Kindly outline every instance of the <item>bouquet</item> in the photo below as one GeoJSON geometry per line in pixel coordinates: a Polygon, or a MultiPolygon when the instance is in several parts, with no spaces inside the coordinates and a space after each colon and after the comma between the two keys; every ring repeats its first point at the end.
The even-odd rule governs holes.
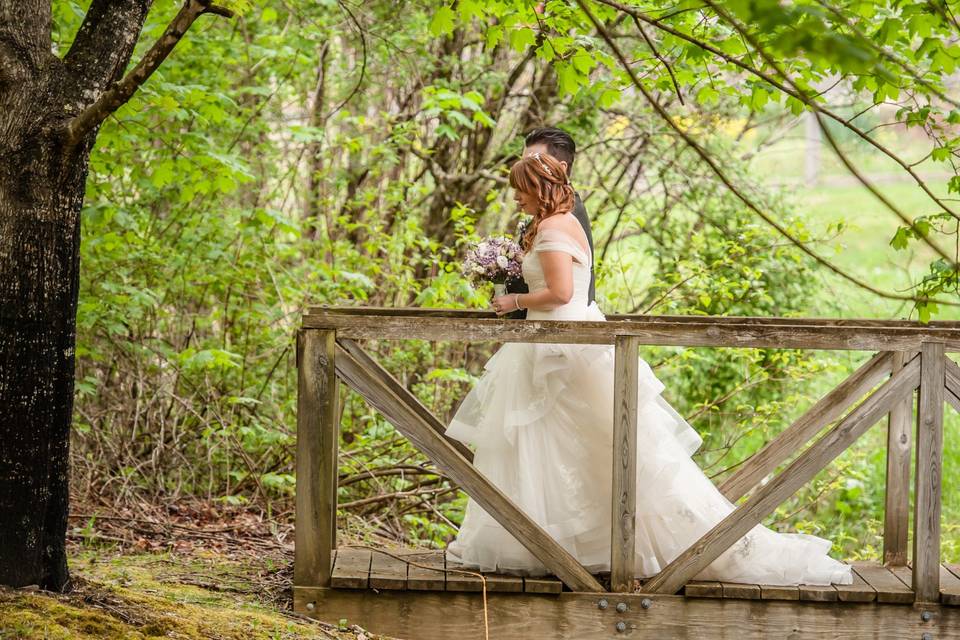
{"type": "Polygon", "coordinates": [[[462,267],[462,274],[474,284],[485,282],[494,282],[495,296],[500,296],[506,293],[506,280],[521,276],[522,249],[516,241],[502,236],[496,236],[485,239],[467,251],[462,267]]]}

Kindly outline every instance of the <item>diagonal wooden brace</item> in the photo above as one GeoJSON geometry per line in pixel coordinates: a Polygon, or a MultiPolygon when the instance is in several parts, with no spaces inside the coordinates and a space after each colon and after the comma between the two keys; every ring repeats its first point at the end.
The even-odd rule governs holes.
{"type": "Polygon", "coordinates": [[[946,355],[944,356],[945,374],[945,399],[956,411],[960,412],[960,366],[946,355]]]}
{"type": "Polygon", "coordinates": [[[824,396],[812,407],[776,437],[745,462],[734,474],[721,484],[720,490],[731,502],[735,502],[745,495],[825,427],[838,418],[855,402],[878,384],[891,370],[892,352],[882,352],[875,355],[841,383],[824,396]]]}
{"type": "Polygon", "coordinates": [[[431,428],[455,448],[469,462],[473,461],[473,452],[461,442],[448,437],[444,433],[446,428],[444,424],[405,387],[387,370],[356,342],[349,339],[339,339],[338,344],[346,351],[360,364],[392,390],[397,397],[418,413],[431,428]]]}
{"type": "Polygon", "coordinates": [[[350,351],[339,344],[335,361],[338,376],[379,411],[406,437],[449,477],[466,491],[485,511],[491,515],[550,570],[574,591],[601,592],[603,587],[577,560],[485,477],[438,432],[430,419],[398,396],[395,389],[374,370],[357,359],[353,354],[360,347],[352,345],[350,351]]]}
{"type": "Polygon", "coordinates": [[[920,358],[914,358],[835,426],[806,450],[782,472],[756,492],[674,560],[657,575],[644,585],[644,590],[653,593],[674,594],[688,581],[693,578],[761,521],[780,504],[813,478],[822,469],[845,450],[904,397],[920,385],[920,358]]]}

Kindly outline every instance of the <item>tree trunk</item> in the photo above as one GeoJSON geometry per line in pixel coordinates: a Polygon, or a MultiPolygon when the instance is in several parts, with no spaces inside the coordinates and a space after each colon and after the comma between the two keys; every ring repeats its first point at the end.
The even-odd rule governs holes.
{"type": "Polygon", "coordinates": [[[79,282],[80,217],[91,149],[106,110],[94,113],[88,111],[118,80],[128,63],[149,7],[150,0],[94,0],[68,54],[62,60],[51,52],[51,0],[0,0],[0,444],[0,584],[15,586],[36,585],[49,590],[63,590],[70,584],[65,549],[69,488],[69,436],[73,407],[76,319],[79,282]],[[67,127],[82,113],[94,116],[73,131],[77,138],[67,135],[67,127]]]}
{"type": "Polygon", "coordinates": [[[37,91],[22,95],[32,106],[21,111],[20,126],[31,131],[3,150],[4,161],[0,162],[0,443],[0,583],[14,586],[33,585],[59,591],[68,584],[68,575],[64,546],[67,521],[69,432],[73,403],[75,330],[79,274],[80,215],[88,166],[89,144],[67,150],[41,126],[56,115],[58,92],[37,82],[37,91]]]}

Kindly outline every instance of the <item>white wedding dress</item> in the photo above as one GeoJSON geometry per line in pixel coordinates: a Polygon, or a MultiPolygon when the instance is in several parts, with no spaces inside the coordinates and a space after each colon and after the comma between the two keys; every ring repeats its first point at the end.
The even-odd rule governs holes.
{"type": "MultiPolygon", "coordinates": [[[[591,572],[609,571],[611,536],[611,491],[614,354],[612,345],[506,343],[485,363],[483,375],[459,407],[445,434],[475,447],[475,466],[591,572]]],[[[690,457],[703,442],[699,435],[660,395],[664,387],[643,359],[639,360],[636,500],[636,577],[652,577],[735,508],[690,457]]],[[[759,524],[699,574],[696,579],[775,585],[852,583],[851,568],[827,555],[832,543],[820,537],[796,533],[779,533],[759,524]]],[[[462,526],[446,552],[449,559],[470,568],[535,576],[547,573],[545,566],[473,500],[468,501],[462,526]]],[[[546,286],[538,255],[539,251],[563,251],[573,256],[574,293],[569,303],[549,311],[528,310],[527,320],[605,321],[596,303],[587,304],[591,258],[576,239],[557,229],[540,230],[523,262],[523,276],[532,293],[546,286]]]]}

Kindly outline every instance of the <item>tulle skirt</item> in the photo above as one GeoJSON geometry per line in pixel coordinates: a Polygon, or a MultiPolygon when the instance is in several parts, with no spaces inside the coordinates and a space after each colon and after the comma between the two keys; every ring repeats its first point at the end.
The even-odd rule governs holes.
{"type": "MultiPolygon", "coordinates": [[[[611,345],[505,343],[487,362],[480,380],[464,399],[445,433],[475,448],[475,466],[591,572],[610,571],[614,351],[611,345]]],[[[636,508],[636,577],[652,577],[735,508],[691,458],[703,440],[661,395],[664,386],[641,357],[639,361],[636,508]]],[[[696,579],[778,585],[852,583],[850,567],[827,556],[831,541],[807,534],[775,532],[759,524],[700,573],[696,579]]],[[[547,574],[547,568],[475,502],[469,499],[460,532],[447,548],[448,558],[471,568],[533,576],[547,574]]],[[[594,303],[582,315],[583,320],[606,320],[594,303]]]]}

